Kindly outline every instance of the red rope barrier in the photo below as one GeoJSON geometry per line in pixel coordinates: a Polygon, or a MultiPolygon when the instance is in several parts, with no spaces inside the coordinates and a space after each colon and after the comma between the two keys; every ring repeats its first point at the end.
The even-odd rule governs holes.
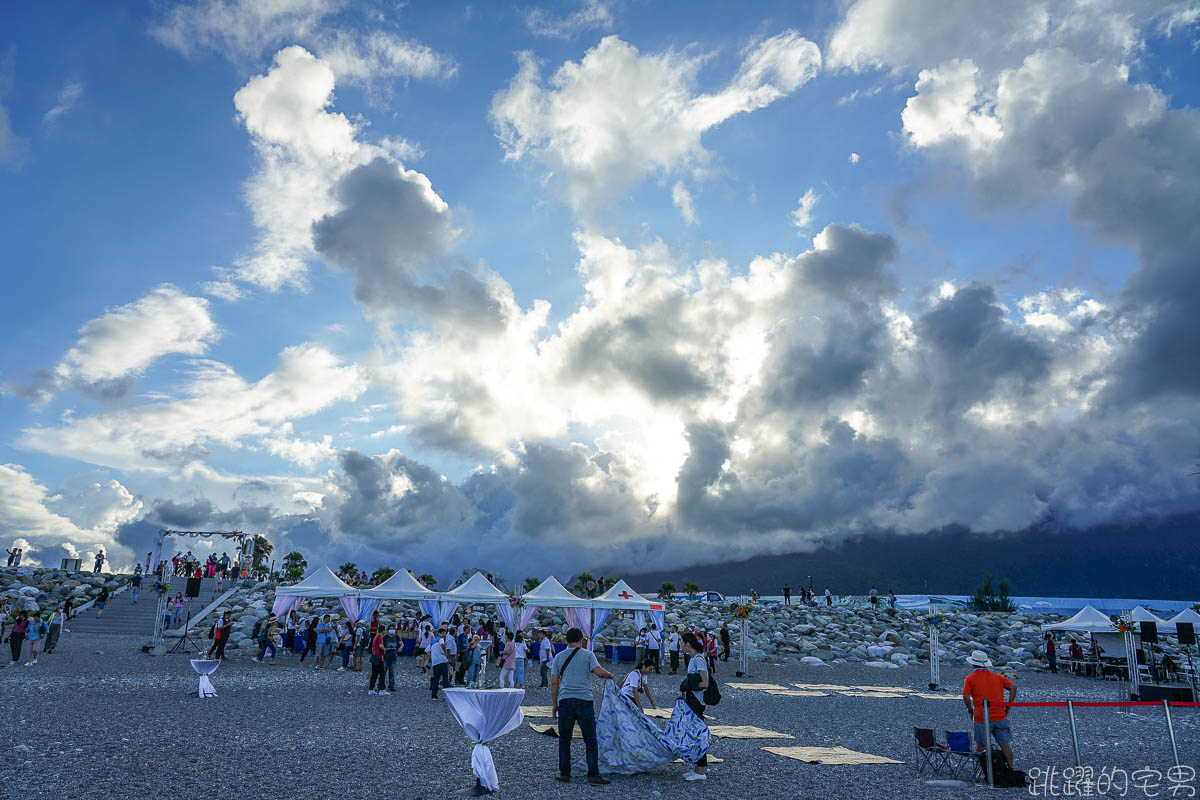
{"type": "MultiPolygon", "coordinates": [[[[1162,707],[1161,701],[1128,701],[1096,702],[1076,701],[1072,704],[1076,707],[1122,707],[1149,706],[1162,707]]],[[[996,707],[1018,708],[1059,707],[1067,707],[1067,702],[1062,701],[1058,702],[1017,702],[1013,703],[1001,702],[990,704],[996,707]]],[[[1200,707],[1200,703],[1191,702],[1171,701],[1169,707],[1200,707]]]]}

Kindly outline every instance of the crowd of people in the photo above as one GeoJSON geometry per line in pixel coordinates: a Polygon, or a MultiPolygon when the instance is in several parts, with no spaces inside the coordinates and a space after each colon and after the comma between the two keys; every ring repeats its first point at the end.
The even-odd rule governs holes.
{"type": "MultiPolygon", "coordinates": [[[[608,783],[599,773],[595,714],[588,674],[607,680],[616,680],[583,645],[584,635],[577,627],[554,631],[538,627],[529,632],[508,630],[502,620],[485,616],[455,616],[435,626],[429,615],[407,616],[384,624],[376,611],[369,620],[352,621],[329,613],[307,616],[292,610],[281,617],[271,613],[257,623],[253,632],[259,648],[255,663],[276,665],[280,648],[297,654],[299,664],[312,663],[312,670],[367,672],[366,693],[377,697],[396,693],[397,660],[410,639],[415,657],[412,669],[428,675],[430,699],[437,700],[442,689],[458,686],[481,688],[488,684],[488,667],[497,668],[500,687],[525,688],[527,676],[533,669],[540,688],[550,689],[560,735],[560,781],[569,782],[571,770],[569,750],[575,724],[579,726],[584,737],[589,784],[608,783]]],[[[724,641],[724,658],[728,658],[729,629],[707,633],[674,625],[664,638],[653,624],[640,633],[638,660],[620,684],[619,691],[643,712],[644,702],[655,708],[648,675],[661,672],[663,649],[669,656],[673,675],[683,666],[686,677],[680,691],[688,707],[703,720],[704,706],[701,697],[715,671],[718,654],[717,642],[724,641]]],[[[209,657],[223,659],[233,623],[227,612],[210,629],[209,657]]],[[[705,780],[706,756],[684,775],[689,780],[705,780]]]]}
{"type": "Polygon", "coordinates": [[[62,633],[69,632],[76,613],[73,598],[67,598],[57,604],[55,609],[44,613],[21,608],[6,597],[0,597],[0,640],[10,646],[10,659],[7,666],[16,666],[20,664],[30,667],[37,665],[39,655],[53,654],[58,645],[62,633]]]}
{"type": "MultiPolygon", "coordinates": [[[[818,606],[822,604],[829,606],[833,606],[833,594],[830,587],[826,586],[822,595],[818,596],[812,587],[799,586],[798,593],[794,593],[790,585],[786,582],[781,590],[784,605],[792,605],[794,596],[798,604],[810,606],[818,606]]],[[[885,598],[880,594],[876,587],[872,586],[868,593],[868,602],[873,609],[878,609],[885,606],[892,609],[897,608],[897,596],[890,588],[885,598]]],[[[749,595],[751,603],[757,603],[761,600],[761,596],[756,589],[751,589],[749,595]]]]}
{"type": "MultiPolygon", "coordinates": [[[[236,576],[237,567],[236,562],[225,551],[219,556],[211,552],[203,561],[189,550],[183,554],[174,554],[170,560],[172,573],[175,577],[198,578],[213,578],[228,579],[236,576]]],[[[145,571],[150,572],[152,553],[147,553],[145,571]]]]}

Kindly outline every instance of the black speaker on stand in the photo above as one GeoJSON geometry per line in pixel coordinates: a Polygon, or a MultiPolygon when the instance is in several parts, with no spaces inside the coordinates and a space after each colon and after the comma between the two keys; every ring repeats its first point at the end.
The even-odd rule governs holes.
{"type": "Polygon", "coordinates": [[[201,590],[201,579],[192,577],[193,578],[187,578],[185,588],[185,596],[189,598],[195,598],[200,596],[201,590]]]}
{"type": "Polygon", "coordinates": [[[1191,649],[1196,643],[1194,624],[1189,622],[1176,623],[1176,631],[1179,643],[1184,647],[1187,656],[1189,669],[1189,681],[1193,702],[1197,702],[1200,695],[1197,691],[1195,668],[1192,659],[1191,649]]]}

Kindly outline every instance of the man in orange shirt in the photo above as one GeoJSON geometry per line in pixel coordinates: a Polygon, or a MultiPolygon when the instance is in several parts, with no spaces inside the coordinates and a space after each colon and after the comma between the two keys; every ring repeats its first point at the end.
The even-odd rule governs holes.
{"type": "Polygon", "coordinates": [[[1017,691],[1015,684],[1006,677],[991,671],[992,663],[983,650],[975,650],[966,660],[974,669],[964,680],[962,694],[966,707],[974,722],[974,735],[977,751],[984,751],[985,731],[983,709],[984,699],[989,702],[989,718],[991,738],[1004,754],[1010,767],[1015,769],[1015,762],[1011,747],[1012,735],[1006,708],[999,704],[1004,701],[1004,691],[1008,691],[1008,703],[1015,702],[1017,691]]]}

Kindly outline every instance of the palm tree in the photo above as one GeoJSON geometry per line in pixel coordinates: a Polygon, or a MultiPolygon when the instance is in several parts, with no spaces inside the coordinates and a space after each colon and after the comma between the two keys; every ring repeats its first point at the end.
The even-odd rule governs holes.
{"type": "Polygon", "coordinates": [[[302,554],[298,551],[294,551],[284,556],[283,565],[284,576],[291,580],[297,580],[303,577],[304,571],[307,567],[307,563],[302,554]]]}
{"type": "Polygon", "coordinates": [[[392,568],[388,566],[381,566],[372,573],[371,582],[376,585],[381,584],[397,572],[392,568]]]}
{"type": "Polygon", "coordinates": [[[576,592],[580,594],[587,594],[590,598],[593,594],[595,589],[588,589],[588,582],[594,582],[594,578],[590,573],[584,572],[586,573],[580,573],[576,578],[576,592]]]}
{"type": "Polygon", "coordinates": [[[347,562],[338,567],[338,576],[344,579],[348,577],[352,578],[353,576],[357,574],[357,565],[352,562],[347,562]]]}
{"type": "Polygon", "coordinates": [[[418,581],[429,588],[433,588],[436,584],[436,578],[432,575],[427,573],[419,576],[418,581]]]}
{"type": "Polygon", "coordinates": [[[683,584],[683,588],[690,599],[694,599],[700,590],[698,584],[692,581],[688,581],[683,584]]]}
{"type": "Polygon", "coordinates": [[[262,566],[273,550],[273,545],[267,540],[265,536],[258,534],[253,537],[251,541],[252,545],[252,569],[256,571],[262,566]]]}
{"type": "Polygon", "coordinates": [[[668,581],[661,584],[658,594],[659,599],[665,600],[669,599],[675,591],[675,587],[673,583],[668,581]]]}
{"type": "Polygon", "coordinates": [[[537,588],[541,582],[539,579],[531,577],[526,577],[524,581],[524,592],[527,593],[537,588]]]}

